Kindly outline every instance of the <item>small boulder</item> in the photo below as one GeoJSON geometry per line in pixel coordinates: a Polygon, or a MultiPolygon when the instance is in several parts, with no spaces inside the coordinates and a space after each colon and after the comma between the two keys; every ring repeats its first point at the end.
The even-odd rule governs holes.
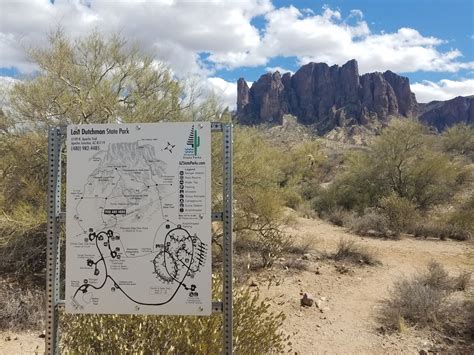
{"type": "Polygon", "coordinates": [[[305,253],[304,255],[303,253],[302,260],[310,260],[311,258],[311,254],[307,253],[305,253]]]}
{"type": "Polygon", "coordinates": [[[304,294],[300,301],[301,305],[302,306],[307,307],[311,307],[314,303],[314,299],[310,294],[306,293],[304,293],[304,294]]]}

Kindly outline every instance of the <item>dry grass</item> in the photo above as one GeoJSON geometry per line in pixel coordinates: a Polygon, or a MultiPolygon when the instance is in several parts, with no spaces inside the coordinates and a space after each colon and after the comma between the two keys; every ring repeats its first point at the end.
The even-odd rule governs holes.
{"type": "Polygon", "coordinates": [[[43,290],[32,288],[22,288],[15,284],[5,281],[0,281],[0,330],[15,330],[40,329],[44,326],[43,316],[45,301],[45,294],[43,290]]]}
{"type": "Polygon", "coordinates": [[[364,247],[352,240],[344,239],[340,239],[336,252],[333,256],[334,260],[338,261],[342,261],[349,262],[356,264],[367,265],[373,266],[381,264],[373,251],[364,247]]]}

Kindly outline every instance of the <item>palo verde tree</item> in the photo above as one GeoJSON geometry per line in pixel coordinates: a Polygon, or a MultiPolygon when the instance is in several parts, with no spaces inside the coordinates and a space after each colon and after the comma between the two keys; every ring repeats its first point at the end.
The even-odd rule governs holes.
{"type": "Polygon", "coordinates": [[[19,120],[30,125],[41,126],[74,123],[154,122],[164,120],[176,121],[182,119],[184,110],[189,106],[183,104],[184,97],[183,86],[172,75],[169,69],[141,51],[137,45],[129,43],[117,35],[107,39],[97,32],[76,40],[68,39],[62,31],[58,30],[49,36],[49,46],[45,48],[35,48],[28,50],[32,61],[39,66],[38,76],[32,80],[19,83],[15,86],[11,95],[12,106],[19,120]]]}
{"type": "Polygon", "coordinates": [[[17,82],[9,94],[10,110],[0,115],[0,248],[1,259],[0,267],[7,272],[12,271],[30,275],[44,270],[43,258],[45,239],[45,189],[47,178],[47,128],[66,124],[97,123],[153,122],[162,120],[179,121],[190,115],[193,97],[185,97],[183,85],[173,77],[169,69],[142,52],[137,45],[130,44],[118,35],[106,38],[97,32],[76,40],[70,39],[59,29],[49,36],[49,45],[44,48],[32,48],[28,52],[32,61],[38,65],[38,71],[33,79],[17,82]]]}
{"type": "Polygon", "coordinates": [[[337,176],[333,184],[315,203],[315,207],[322,212],[329,209],[339,207],[357,210],[361,212],[367,207],[380,207],[382,198],[392,195],[405,200],[418,209],[426,209],[442,201],[454,193],[466,172],[461,165],[454,161],[446,154],[436,149],[436,137],[430,134],[425,126],[415,120],[408,120],[394,119],[389,126],[369,145],[367,149],[352,153],[347,158],[343,172],[337,176]]]}
{"type": "MultiPolygon", "coordinates": [[[[45,255],[47,160],[47,129],[56,125],[92,123],[125,123],[192,120],[230,120],[230,115],[221,109],[216,97],[196,99],[192,92],[164,66],[142,52],[138,46],[130,44],[117,35],[107,38],[96,32],[73,41],[60,30],[49,36],[49,47],[30,49],[30,58],[38,65],[38,73],[33,79],[16,83],[9,96],[11,110],[0,114],[0,270],[5,273],[16,272],[18,276],[37,274],[43,280],[45,255]]],[[[171,320],[161,317],[121,317],[91,316],[71,317],[67,321],[75,327],[65,327],[63,335],[68,348],[73,351],[96,349],[97,334],[89,332],[90,337],[79,336],[83,341],[77,344],[77,334],[84,334],[93,327],[100,329],[109,322],[123,332],[119,339],[114,338],[115,349],[140,352],[155,349],[158,344],[169,348],[164,338],[172,339],[175,348],[186,352],[206,349],[212,353],[220,351],[221,342],[216,342],[220,334],[221,325],[216,317],[205,319],[177,317],[171,320]],[[143,333],[142,342],[134,344],[135,334],[128,329],[155,329],[169,323],[167,330],[175,335],[171,338],[164,333],[143,333]],[[182,332],[177,328],[183,324],[197,332],[182,332]]],[[[247,231],[264,230],[268,224],[273,228],[280,202],[269,207],[264,203],[269,194],[264,192],[268,184],[276,188],[276,183],[259,170],[269,153],[264,153],[264,158],[254,159],[261,154],[252,144],[257,139],[248,137],[246,133],[235,140],[244,142],[236,146],[235,175],[240,178],[236,180],[236,204],[241,212],[247,211],[249,206],[261,206],[265,211],[254,207],[238,227],[247,231]],[[244,176],[250,176],[253,180],[247,181],[244,176]]],[[[258,297],[240,293],[236,297],[235,305],[243,332],[236,328],[236,349],[254,352],[258,349],[265,352],[282,351],[286,340],[280,330],[283,315],[269,312],[268,304],[259,302],[258,297]],[[244,330],[255,328],[255,324],[264,324],[263,332],[248,332],[244,330]]],[[[222,195],[217,191],[213,197],[214,207],[220,203],[222,195]]],[[[216,280],[213,291],[219,294],[219,284],[216,280]]],[[[217,175],[214,184],[219,192],[217,175]]]]}

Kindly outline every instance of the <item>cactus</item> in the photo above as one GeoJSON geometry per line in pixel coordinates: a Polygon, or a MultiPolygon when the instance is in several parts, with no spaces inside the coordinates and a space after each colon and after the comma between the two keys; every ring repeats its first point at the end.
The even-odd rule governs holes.
{"type": "Polygon", "coordinates": [[[198,136],[198,132],[199,131],[195,130],[194,135],[194,155],[197,155],[197,149],[200,145],[200,137],[198,136]]]}

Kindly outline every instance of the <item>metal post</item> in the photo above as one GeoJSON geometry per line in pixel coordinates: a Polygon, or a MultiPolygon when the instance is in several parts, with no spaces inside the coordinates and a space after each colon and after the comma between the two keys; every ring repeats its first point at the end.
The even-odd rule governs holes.
{"type": "Polygon", "coordinates": [[[232,305],[233,294],[232,290],[233,286],[233,272],[232,268],[233,258],[233,241],[232,239],[233,225],[232,219],[233,215],[233,174],[232,170],[233,164],[233,150],[232,123],[227,123],[223,125],[223,174],[224,178],[223,189],[223,220],[224,242],[223,287],[223,354],[233,354],[233,303],[232,305]]]}
{"type": "Polygon", "coordinates": [[[61,164],[60,160],[61,142],[61,133],[60,128],[56,127],[49,131],[48,157],[49,170],[48,181],[48,210],[47,233],[47,263],[46,286],[47,299],[46,314],[45,354],[57,354],[59,341],[58,336],[58,307],[60,296],[60,277],[59,273],[60,263],[59,258],[60,254],[59,231],[59,217],[61,197],[61,164]]]}

